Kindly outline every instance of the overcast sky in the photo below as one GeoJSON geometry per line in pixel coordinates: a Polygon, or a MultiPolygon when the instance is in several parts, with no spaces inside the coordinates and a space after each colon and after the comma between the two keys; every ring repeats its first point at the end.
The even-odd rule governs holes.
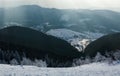
{"type": "Polygon", "coordinates": [[[77,8],[84,9],[119,9],[120,7],[120,0],[0,0],[0,7],[10,7],[22,5],[30,5],[34,4],[44,7],[55,8],[66,9],[70,9],[71,7],[71,9],[75,8],[79,9],[77,8]]]}

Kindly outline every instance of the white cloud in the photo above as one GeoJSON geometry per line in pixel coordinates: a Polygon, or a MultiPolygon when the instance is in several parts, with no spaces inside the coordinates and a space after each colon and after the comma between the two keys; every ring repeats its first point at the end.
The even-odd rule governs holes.
{"type": "Polygon", "coordinates": [[[68,8],[75,8],[90,9],[94,9],[98,8],[105,9],[115,9],[120,8],[120,0],[0,0],[0,7],[4,7],[3,6],[5,7],[16,6],[22,5],[35,4],[45,7],[56,8],[65,8],[63,9],[68,8]]]}

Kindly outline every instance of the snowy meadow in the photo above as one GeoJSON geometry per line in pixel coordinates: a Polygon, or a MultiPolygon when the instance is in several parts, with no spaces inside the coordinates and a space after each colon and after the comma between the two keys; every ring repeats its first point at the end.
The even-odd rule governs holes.
{"type": "Polygon", "coordinates": [[[5,65],[1,64],[0,67],[0,76],[119,76],[120,74],[120,63],[118,62],[113,62],[115,63],[110,65],[107,63],[96,63],[86,64],[81,66],[68,68],[45,68],[33,66],[17,66],[5,65]]]}

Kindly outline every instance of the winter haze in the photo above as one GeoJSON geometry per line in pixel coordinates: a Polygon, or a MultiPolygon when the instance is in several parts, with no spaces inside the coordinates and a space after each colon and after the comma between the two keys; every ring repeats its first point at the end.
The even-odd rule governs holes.
{"type": "Polygon", "coordinates": [[[44,7],[52,8],[67,9],[106,9],[115,10],[119,11],[120,7],[120,1],[118,0],[0,0],[0,7],[10,7],[24,5],[38,5],[44,7]]]}
{"type": "Polygon", "coordinates": [[[0,76],[81,76],[97,76],[95,75],[102,76],[120,76],[120,19],[120,0],[0,0],[0,76]]]}

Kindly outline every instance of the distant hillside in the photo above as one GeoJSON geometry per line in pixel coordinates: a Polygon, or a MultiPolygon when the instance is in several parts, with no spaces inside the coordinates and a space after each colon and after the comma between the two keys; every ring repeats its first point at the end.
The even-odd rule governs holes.
{"type": "Polygon", "coordinates": [[[85,10],[81,9],[77,10],[68,9],[64,10],[45,8],[40,7],[36,5],[24,5],[26,6],[22,6],[14,8],[4,9],[0,9],[0,23],[1,27],[8,25],[14,25],[14,23],[24,26],[31,27],[35,29],[40,30],[44,32],[49,31],[51,29],[66,28],[74,31],[81,32],[88,31],[92,32],[96,32],[107,33],[116,32],[120,31],[120,13],[108,10],[85,10]]]}

